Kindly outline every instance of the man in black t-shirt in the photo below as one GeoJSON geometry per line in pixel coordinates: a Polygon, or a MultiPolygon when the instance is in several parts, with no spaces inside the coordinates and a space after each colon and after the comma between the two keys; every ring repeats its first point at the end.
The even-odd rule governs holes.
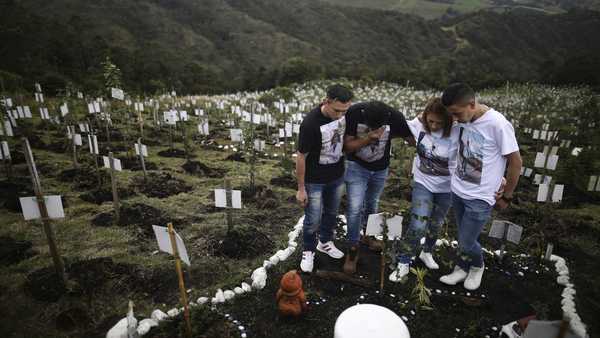
{"type": "MultiPolygon", "coordinates": [[[[344,266],[344,272],[351,274],[355,272],[358,258],[358,244],[360,237],[360,230],[365,226],[368,215],[377,213],[379,198],[383,190],[388,173],[390,158],[391,139],[395,137],[404,137],[409,143],[414,144],[414,139],[402,113],[379,101],[373,101],[352,105],[348,110],[346,117],[346,128],[344,144],[344,150],[347,154],[345,180],[348,200],[347,217],[348,240],[351,244],[344,266]]],[[[375,245],[370,245],[371,249],[375,249],[375,245]]]]}
{"type": "Polygon", "coordinates": [[[305,272],[313,272],[315,250],[321,251],[336,259],[343,258],[343,253],[333,244],[333,233],[339,206],[343,192],[344,174],[343,141],[346,123],[344,115],[351,104],[352,92],[348,89],[340,85],[333,85],[327,89],[327,96],[323,103],[307,114],[300,127],[297,150],[296,169],[298,188],[296,199],[305,210],[305,215],[303,223],[303,252],[301,264],[301,270],[305,272]],[[319,240],[317,245],[317,231],[319,235],[319,240]]]}

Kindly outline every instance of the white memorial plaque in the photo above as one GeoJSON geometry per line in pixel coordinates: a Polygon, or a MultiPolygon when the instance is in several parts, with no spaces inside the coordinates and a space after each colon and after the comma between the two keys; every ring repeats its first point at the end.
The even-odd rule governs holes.
{"type": "Polygon", "coordinates": [[[82,138],[80,134],[74,134],[74,141],[75,145],[80,146],[82,146],[82,138]]]}
{"type": "Polygon", "coordinates": [[[68,107],[66,103],[64,103],[64,104],[60,106],[61,117],[62,116],[66,116],[69,112],[69,111],[68,107]]]}
{"type": "Polygon", "coordinates": [[[507,240],[515,244],[519,244],[522,236],[523,231],[523,227],[520,226],[513,223],[508,222],[508,226],[506,238],[507,240]]]}
{"type": "Polygon", "coordinates": [[[534,185],[538,185],[542,183],[542,175],[538,174],[535,174],[534,179],[533,181],[534,185]]]}
{"type": "Polygon", "coordinates": [[[242,130],[240,129],[230,129],[230,137],[232,142],[241,142],[242,140],[242,130]]]}
{"type": "MultiPolygon", "coordinates": [[[[34,196],[30,197],[23,197],[19,198],[25,221],[26,220],[32,220],[41,218],[41,214],[37,200],[38,199],[34,196]]],[[[50,219],[57,219],[65,217],[61,197],[60,195],[52,195],[48,196],[44,196],[44,202],[50,219]]]]}
{"type": "Polygon", "coordinates": [[[88,134],[88,144],[90,153],[93,154],[99,155],[99,151],[98,147],[97,136],[88,134]]]}
{"type": "Polygon", "coordinates": [[[48,109],[44,107],[41,107],[39,108],[41,119],[44,120],[50,119],[49,112],[48,114],[48,109]]]}
{"type": "Polygon", "coordinates": [[[257,151],[264,151],[265,147],[265,142],[264,140],[260,140],[256,139],[255,141],[254,139],[254,149],[257,151]]]}
{"type": "MultiPolygon", "coordinates": [[[[167,227],[152,225],[159,248],[159,250],[170,254],[174,255],[172,246],[169,234],[167,227]]],[[[191,266],[191,264],[186,248],[182,239],[178,233],[173,229],[177,249],[180,259],[189,266],[191,266]]]]}
{"type": "Polygon", "coordinates": [[[3,141],[1,142],[2,152],[0,152],[0,160],[9,159],[11,159],[10,150],[7,141],[3,141]]]}
{"type": "Polygon", "coordinates": [[[180,119],[182,121],[188,121],[189,118],[188,117],[187,111],[179,111],[180,119]]]}
{"type": "Polygon", "coordinates": [[[545,154],[537,151],[535,160],[534,165],[535,168],[543,168],[546,158],[545,154]]]}
{"type": "Polygon", "coordinates": [[[124,100],[124,93],[122,89],[116,88],[111,88],[111,96],[116,99],[120,100],[124,100]]]}
{"type": "Polygon", "coordinates": [[[530,177],[533,172],[534,171],[530,168],[526,168],[525,171],[524,176],[526,177],[530,177]]]}
{"type": "Polygon", "coordinates": [[[24,106],[24,117],[27,118],[32,118],[32,116],[31,111],[29,106],[24,106]]]}
{"type": "Polygon", "coordinates": [[[241,191],[239,190],[232,190],[232,208],[239,209],[243,208],[242,207],[241,200],[241,191]]]}
{"type": "Polygon", "coordinates": [[[548,157],[547,168],[547,169],[551,170],[555,170],[557,165],[558,159],[559,161],[559,156],[557,155],[551,155],[548,157]]]}
{"type": "Polygon", "coordinates": [[[208,136],[209,134],[209,126],[208,122],[204,122],[200,124],[198,124],[198,130],[201,135],[205,135],[208,136]]]}
{"type": "MultiPolygon", "coordinates": [[[[383,230],[383,216],[382,212],[377,214],[370,214],[368,218],[366,231],[367,235],[372,235],[377,236],[382,234],[383,230]]],[[[392,217],[387,219],[388,234],[388,238],[392,239],[401,236],[402,232],[402,223],[403,219],[402,216],[396,215],[392,217]]]]}
{"type": "Polygon", "coordinates": [[[506,223],[506,221],[497,220],[493,220],[490,229],[488,236],[493,238],[502,239],[504,238],[506,223]]]}
{"type": "Polygon", "coordinates": [[[101,109],[100,102],[95,101],[94,103],[93,101],[93,107],[95,112],[97,113],[101,112],[101,109]]]}
{"type": "Polygon", "coordinates": [[[539,130],[534,130],[533,132],[532,139],[537,140],[535,139],[539,139],[540,135],[540,134],[539,130]]]}
{"type": "Polygon", "coordinates": [[[226,190],[224,189],[215,189],[215,206],[218,208],[225,208],[227,207],[226,194],[226,190]]]}
{"type": "Polygon", "coordinates": [[[587,190],[590,191],[594,191],[595,189],[596,184],[598,177],[599,176],[591,176],[589,181],[587,190]]]}
{"type": "MultiPolygon", "coordinates": [[[[142,144],[141,147],[142,149],[142,156],[147,157],[148,155],[147,150],[147,146],[142,144]]],[[[136,155],[140,156],[140,151],[139,149],[140,145],[137,143],[135,143],[135,151],[136,155]]]]}
{"type": "MultiPolygon", "coordinates": [[[[114,170],[117,171],[122,171],[121,161],[119,159],[115,158],[113,158],[113,162],[114,170]]],[[[109,169],[111,168],[110,163],[110,158],[107,156],[103,156],[103,161],[104,167],[109,169]]]]}
{"type": "Polygon", "coordinates": [[[564,185],[558,185],[558,184],[554,186],[554,189],[552,195],[552,202],[556,203],[560,203],[562,200],[564,188],[564,185]]]}
{"type": "Polygon", "coordinates": [[[549,189],[549,185],[547,184],[540,184],[538,189],[537,200],[539,202],[546,202],[546,201],[548,197],[549,189]]]}

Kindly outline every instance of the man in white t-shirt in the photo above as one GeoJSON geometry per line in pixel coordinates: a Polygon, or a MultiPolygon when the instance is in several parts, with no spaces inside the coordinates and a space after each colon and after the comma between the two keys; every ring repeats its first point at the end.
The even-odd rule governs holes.
{"type": "Polygon", "coordinates": [[[475,290],[480,286],[484,270],[482,250],[478,238],[485,224],[490,220],[493,206],[504,210],[510,203],[519,178],[522,164],[519,148],[512,125],[502,114],[476,100],[474,91],[465,83],[455,83],[446,88],[442,96],[442,102],[458,123],[459,132],[458,143],[457,166],[451,179],[452,202],[458,228],[459,254],[458,261],[452,273],[441,277],[440,281],[451,286],[464,281],[464,287],[469,290],[475,290]],[[502,194],[496,194],[501,185],[506,171],[506,184],[502,194]]]}

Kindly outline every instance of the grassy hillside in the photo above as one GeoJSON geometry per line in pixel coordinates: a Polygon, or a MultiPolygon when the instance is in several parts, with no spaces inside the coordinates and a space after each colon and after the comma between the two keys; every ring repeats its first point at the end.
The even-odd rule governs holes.
{"type": "Polygon", "coordinates": [[[216,92],[268,87],[319,78],[348,77],[404,82],[409,80],[414,84],[440,87],[453,80],[466,79],[478,87],[501,84],[508,80],[600,84],[600,63],[596,57],[600,47],[600,36],[594,33],[600,30],[600,12],[576,11],[554,16],[533,12],[477,12],[441,22],[425,20],[419,17],[398,12],[350,7],[338,7],[319,1],[284,2],[273,0],[244,1],[240,0],[144,0],[123,2],[112,0],[90,1],[58,0],[50,2],[12,0],[0,4],[0,37],[4,43],[0,49],[0,75],[7,90],[23,89],[30,91],[34,81],[42,81],[48,90],[62,89],[70,83],[89,92],[103,87],[100,64],[108,55],[122,70],[125,90],[132,92],[152,92],[174,89],[181,93],[216,92]]]}
{"type": "Polygon", "coordinates": [[[525,0],[521,1],[509,0],[323,0],[337,5],[397,11],[404,13],[416,15],[428,19],[435,19],[465,14],[484,9],[487,10],[500,10],[522,8],[534,10],[550,14],[556,14],[563,13],[572,8],[580,8],[585,9],[600,10],[600,1],[594,0],[525,0]]]}

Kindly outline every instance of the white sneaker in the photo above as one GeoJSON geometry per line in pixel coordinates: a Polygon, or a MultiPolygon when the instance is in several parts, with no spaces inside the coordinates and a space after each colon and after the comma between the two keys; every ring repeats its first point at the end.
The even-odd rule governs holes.
{"type": "Polygon", "coordinates": [[[302,255],[302,259],[300,265],[302,271],[304,272],[311,273],[313,269],[314,265],[314,257],[315,253],[312,251],[303,251],[302,255]]]}
{"type": "Polygon", "coordinates": [[[458,266],[455,266],[454,271],[450,274],[442,276],[439,280],[443,283],[449,285],[456,285],[456,284],[465,280],[467,276],[467,273],[458,266]]]}
{"type": "Polygon", "coordinates": [[[317,247],[317,250],[321,252],[325,253],[331,257],[331,258],[338,259],[342,258],[345,254],[337,248],[334,244],[333,241],[329,241],[325,243],[321,243],[319,240],[317,247]]]}
{"type": "Polygon", "coordinates": [[[426,265],[428,269],[435,270],[439,269],[439,266],[435,261],[432,256],[432,254],[427,252],[421,251],[420,255],[419,256],[420,260],[426,265]]]}
{"type": "Polygon", "coordinates": [[[474,267],[474,266],[469,269],[469,273],[464,282],[464,285],[465,289],[470,290],[475,290],[479,288],[481,284],[482,277],[484,272],[484,265],[481,266],[483,267],[474,267]]]}
{"type": "Polygon", "coordinates": [[[410,271],[410,265],[405,263],[398,263],[397,268],[390,274],[389,279],[390,281],[395,282],[400,282],[407,277],[410,271]]]}

